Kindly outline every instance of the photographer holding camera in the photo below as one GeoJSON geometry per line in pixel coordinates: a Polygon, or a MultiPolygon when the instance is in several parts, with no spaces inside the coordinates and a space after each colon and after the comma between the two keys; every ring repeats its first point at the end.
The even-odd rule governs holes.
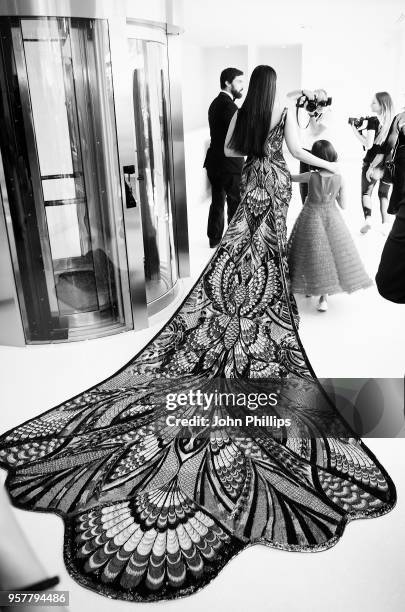
{"type": "MultiPolygon", "coordinates": [[[[315,141],[327,138],[327,133],[328,127],[325,121],[325,109],[332,104],[332,98],[328,97],[327,92],[323,89],[310,90],[305,89],[292,91],[288,94],[288,98],[295,101],[298,127],[300,128],[300,141],[301,145],[306,151],[310,152],[315,141]],[[300,109],[306,110],[306,117],[303,121],[307,124],[301,125],[302,116],[299,113],[300,109]]],[[[299,185],[302,203],[304,203],[308,193],[308,183],[301,182],[299,185]]],[[[299,170],[300,174],[307,172],[311,169],[307,164],[300,162],[300,166],[299,170]]]]}
{"type": "Polygon", "coordinates": [[[377,92],[374,96],[371,103],[371,109],[375,114],[375,116],[357,118],[349,118],[349,123],[354,133],[363,146],[366,154],[363,160],[361,179],[362,208],[365,219],[365,223],[360,230],[363,235],[371,229],[372,202],[371,197],[376,183],[380,181],[378,192],[382,222],[382,233],[387,234],[389,230],[389,226],[387,210],[388,206],[388,198],[390,186],[380,180],[383,172],[381,166],[376,166],[370,169],[370,165],[376,156],[381,153],[391,125],[393,110],[393,103],[390,94],[386,92],[377,92]]]}

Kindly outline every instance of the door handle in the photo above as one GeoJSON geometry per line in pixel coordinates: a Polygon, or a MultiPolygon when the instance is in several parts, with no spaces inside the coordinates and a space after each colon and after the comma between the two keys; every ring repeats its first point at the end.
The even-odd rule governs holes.
{"type": "Polygon", "coordinates": [[[133,194],[131,187],[128,182],[124,179],[125,188],[125,192],[126,206],[127,209],[134,208],[138,205],[133,194]]]}
{"type": "Polygon", "coordinates": [[[125,202],[127,210],[128,209],[137,207],[137,203],[132,190],[130,183],[130,175],[135,173],[135,169],[134,165],[127,165],[123,166],[124,176],[125,196],[125,202]]]}

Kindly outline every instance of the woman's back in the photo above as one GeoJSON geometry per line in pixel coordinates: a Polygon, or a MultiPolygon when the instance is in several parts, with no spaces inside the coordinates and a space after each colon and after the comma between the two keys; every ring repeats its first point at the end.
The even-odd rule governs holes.
{"type": "Polygon", "coordinates": [[[313,171],[311,174],[308,186],[308,191],[307,202],[319,204],[324,203],[334,203],[341,187],[341,177],[339,174],[323,173],[325,172],[313,171]]]}

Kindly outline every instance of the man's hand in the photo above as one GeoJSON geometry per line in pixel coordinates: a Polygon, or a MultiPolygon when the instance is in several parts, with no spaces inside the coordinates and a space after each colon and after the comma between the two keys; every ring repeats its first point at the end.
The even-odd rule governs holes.
{"type": "Polygon", "coordinates": [[[310,90],[303,89],[302,92],[308,99],[313,100],[315,99],[315,92],[310,90]]]}
{"type": "Polygon", "coordinates": [[[321,89],[318,89],[313,92],[313,96],[314,98],[316,97],[319,103],[320,102],[326,102],[328,98],[328,97],[325,91],[321,89]]]}

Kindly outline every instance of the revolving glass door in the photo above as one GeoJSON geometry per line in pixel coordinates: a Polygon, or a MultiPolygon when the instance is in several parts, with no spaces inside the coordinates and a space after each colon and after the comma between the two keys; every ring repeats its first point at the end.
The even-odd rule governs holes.
{"type": "Polygon", "coordinates": [[[92,330],[106,332],[115,327],[132,327],[129,293],[121,187],[116,134],[111,65],[107,21],[98,19],[51,18],[2,18],[0,22],[1,36],[0,81],[0,109],[1,151],[16,249],[14,265],[26,342],[45,341],[85,337],[92,330]]]}
{"type": "Polygon", "coordinates": [[[170,144],[171,140],[169,114],[169,95],[167,45],[164,40],[151,40],[146,36],[142,38],[129,37],[128,41],[132,75],[136,149],[134,172],[131,181],[139,196],[142,222],[146,295],[149,307],[160,300],[173,289],[178,279],[177,260],[174,236],[174,224],[172,207],[173,197],[173,182],[171,168],[170,144]]]}

